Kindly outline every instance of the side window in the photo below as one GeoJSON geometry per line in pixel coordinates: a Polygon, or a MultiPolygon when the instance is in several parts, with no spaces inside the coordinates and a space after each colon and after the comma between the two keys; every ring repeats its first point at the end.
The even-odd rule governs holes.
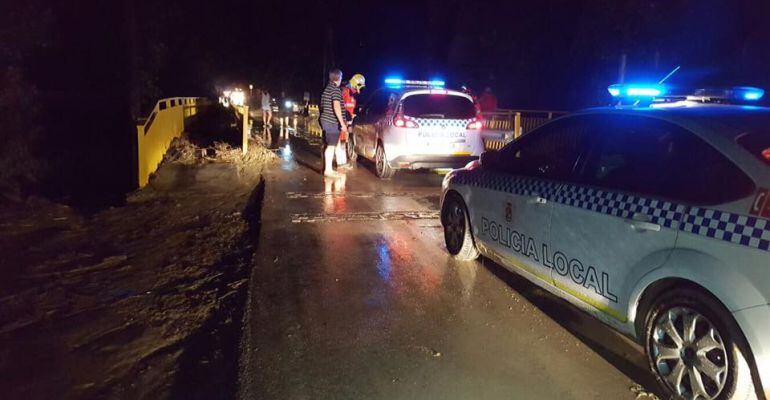
{"type": "Polygon", "coordinates": [[[667,122],[647,117],[617,115],[605,117],[601,138],[588,157],[582,171],[583,181],[589,185],[701,205],[721,203],[743,197],[753,190],[753,184],[749,178],[718,151],[687,130],[667,122]]]}
{"type": "Polygon", "coordinates": [[[588,149],[592,136],[592,116],[577,116],[563,119],[547,124],[527,134],[519,140],[501,150],[500,159],[501,168],[506,172],[538,178],[558,180],[572,180],[574,168],[588,149]]]}
{"type": "Polygon", "coordinates": [[[363,108],[365,111],[364,117],[367,122],[374,122],[387,113],[389,105],[392,102],[391,97],[394,95],[390,92],[382,90],[378,90],[371,95],[367,100],[363,108]]]}

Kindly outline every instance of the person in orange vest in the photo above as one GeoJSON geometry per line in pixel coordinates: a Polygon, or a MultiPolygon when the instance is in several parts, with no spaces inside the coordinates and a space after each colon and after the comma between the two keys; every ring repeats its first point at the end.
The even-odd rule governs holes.
{"type": "MultiPolygon", "coordinates": [[[[356,74],[351,77],[348,83],[343,86],[342,90],[343,104],[343,108],[348,127],[348,135],[352,130],[353,121],[356,115],[355,110],[357,102],[355,96],[358,95],[365,86],[365,77],[360,74],[356,74]]],[[[351,166],[348,162],[348,158],[352,158],[354,155],[351,138],[341,136],[339,145],[337,147],[337,153],[336,158],[338,161],[338,168],[350,168],[351,166]]]]}

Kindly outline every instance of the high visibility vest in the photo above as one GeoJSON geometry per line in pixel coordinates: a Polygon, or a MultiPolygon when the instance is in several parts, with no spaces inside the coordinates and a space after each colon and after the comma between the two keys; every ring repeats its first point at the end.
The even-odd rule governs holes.
{"type": "Polygon", "coordinates": [[[348,115],[352,118],[355,114],[356,100],[350,88],[346,86],[342,89],[343,105],[344,111],[347,111],[348,115]]]}

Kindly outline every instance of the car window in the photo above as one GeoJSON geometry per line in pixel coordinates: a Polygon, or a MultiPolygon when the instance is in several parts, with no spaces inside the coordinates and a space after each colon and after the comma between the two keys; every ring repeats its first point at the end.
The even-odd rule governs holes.
{"type": "Polygon", "coordinates": [[[714,148],[687,130],[671,123],[647,117],[613,115],[605,117],[600,139],[587,158],[581,173],[585,183],[595,186],[700,205],[717,204],[742,198],[753,191],[753,182],[735,165],[714,148]]]}
{"type": "Polygon", "coordinates": [[[765,163],[765,164],[770,165],[770,131],[766,131],[761,133],[757,132],[745,133],[736,139],[737,143],[749,151],[752,155],[765,163]]]}
{"type": "Polygon", "coordinates": [[[469,119],[475,117],[476,113],[475,107],[472,101],[467,98],[462,96],[441,94],[417,94],[406,97],[402,102],[403,115],[418,118],[449,119],[469,119]]]}
{"type": "Polygon", "coordinates": [[[501,169],[509,173],[547,179],[567,181],[574,179],[573,171],[576,165],[588,148],[592,135],[591,116],[577,116],[562,119],[552,122],[532,131],[510,145],[501,150],[499,161],[501,169]]]}
{"type": "Polygon", "coordinates": [[[379,89],[368,98],[364,106],[368,118],[376,119],[383,116],[387,113],[389,104],[394,101],[395,95],[390,91],[379,89]]]}

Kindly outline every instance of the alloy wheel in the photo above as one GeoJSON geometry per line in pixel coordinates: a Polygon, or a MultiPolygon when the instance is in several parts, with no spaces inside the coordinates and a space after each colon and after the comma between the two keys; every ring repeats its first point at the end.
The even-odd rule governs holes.
{"type": "Polygon", "coordinates": [[[447,244],[451,253],[459,252],[462,246],[465,234],[465,214],[463,208],[455,201],[450,205],[445,221],[445,233],[447,241],[447,244]]]}
{"type": "Polygon", "coordinates": [[[674,393],[688,400],[711,399],[717,398],[724,388],[728,377],[728,361],[726,347],[718,330],[706,317],[691,308],[682,306],[672,308],[658,315],[654,324],[649,346],[656,372],[674,393]]]}

